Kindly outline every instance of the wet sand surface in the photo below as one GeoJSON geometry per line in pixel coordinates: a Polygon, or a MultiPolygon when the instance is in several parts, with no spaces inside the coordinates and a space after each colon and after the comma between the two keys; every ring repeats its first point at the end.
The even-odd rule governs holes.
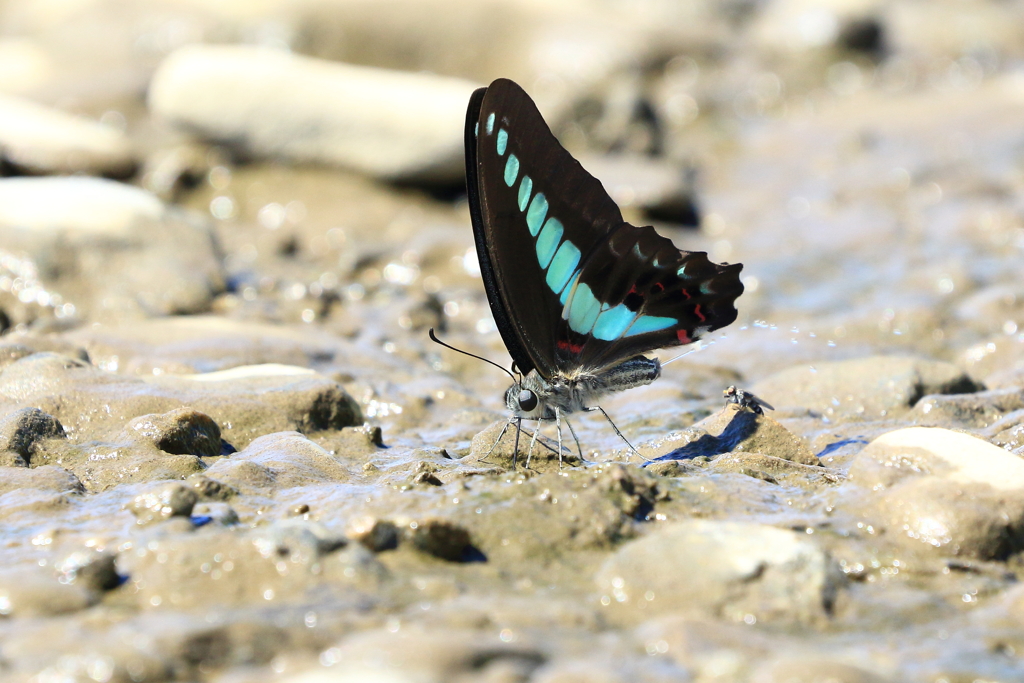
{"type": "Polygon", "coordinates": [[[1024,416],[1024,4],[947,2],[503,3],[334,0],[239,2],[88,0],[72,3],[6,0],[0,13],[0,473],[0,680],[16,682],[386,683],[663,683],[976,683],[1024,681],[1024,416]],[[739,319],[669,365],[657,383],[606,397],[601,404],[643,458],[632,453],[599,413],[572,417],[584,460],[566,430],[560,459],[554,425],[543,425],[525,469],[531,431],[516,443],[501,399],[509,379],[495,368],[432,344],[426,333],[508,366],[484,293],[462,183],[462,125],[470,92],[498,77],[515,78],[535,99],[560,140],[599,178],[633,224],[653,224],[680,247],[744,265],[739,319]],[[774,405],[762,415],[722,398],[734,384],[774,405]]]}

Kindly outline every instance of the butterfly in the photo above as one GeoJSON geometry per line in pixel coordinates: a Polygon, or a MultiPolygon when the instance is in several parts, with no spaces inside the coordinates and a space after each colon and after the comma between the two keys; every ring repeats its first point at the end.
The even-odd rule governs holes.
{"type": "Polygon", "coordinates": [[[642,355],[659,348],[689,344],[737,319],[735,300],[742,294],[741,264],[715,264],[702,252],[681,251],[652,227],[636,227],[624,221],[619,208],[603,188],[557,141],[527,92],[511,80],[500,79],[474,93],[469,101],[465,132],[467,193],[481,274],[493,319],[520,376],[503,396],[511,415],[505,429],[515,420],[518,437],[523,419],[556,421],[561,459],[561,420],[570,413],[603,409],[593,404],[601,395],[648,384],[661,376],[660,360],[642,355]]]}

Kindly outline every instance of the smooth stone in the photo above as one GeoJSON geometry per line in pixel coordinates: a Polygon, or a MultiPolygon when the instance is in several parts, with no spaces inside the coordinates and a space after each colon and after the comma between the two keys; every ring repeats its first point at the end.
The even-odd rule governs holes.
{"type": "Polygon", "coordinates": [[[985,377],[984,381],[986,386],[992,389],[1017,388],[1024,387],[1024,367],[1016,367],[998,371],[985,377]]]}
{"type": "Polygon", "coordinates": [[[679,615],[666,615],[649,619],[638,626],[634,632],[637,644],[649,653],[653,652],[691,670],[697,680],[711,680],[724,677],[728,680],[745,680],[746,676],[736,675],[741,672],[748,673],[752,662],[765,661],[780,645],[769,629],[752,628],[744,622],[735,623],[726,621],[703,618],[696,619],[679,615]]]}
{"type": "Polygon", "coordinates": [[[850,469],[850,479],[861,485],[873,488],[879,486],[890,487],[904,479],[925,476],[935,476],[958,484],[986,484],[1000,491],[1018,491],[1024,489],[1024,460],[979,438],[964,433],[940,428],[912,427],[889,432],[877,438],[864,448],[850,469]]]}
{"type": "Polygon", "coordinates": [[[269,522],[253,530],[240,526],[205,525],[192,533],[160,534],[160,527],[156,527],[130,550],[119,553],[117,568],[139,589],[133,594],[143,608],[208,610],[213,605],[253,606],[258,605],[272,606],[302,603],[319,587],[323,593],[353,601],[366,598],[360,590],[377,588],[387,577],[387,571],[374,557],[373,553],[359,544],[346,544],[345,539],[316,524],[295,519],[269,522]]]}
{"type": "Polygon", "coordinates": [[[216,422],[206,414],[190,408],[181,408],[162,414],[141,415],[129,421],[125,428],[127,434],[146,439],[163,452],[179,455],[186,454],[209,457],[221,455],[221,432],[216,422]]]}
{"type": "Polygon", "coordinates": [[[575,443],[569,435],[563,435],[561,459],[559,456],[557,440],[539,433],[531,451],[530,447],[536,423],[528,426],[525,422],[522,430],[518,437],[518,451],[515,451],[517,436],[515,423],[509,425],[506,419],[492,424],[472,438],[469,456],[463,460],[468,464],[513,470],[513,461],[516,469],[527,469],[539,472],[557,472],[564,468],[576,467],[582,464],[575,450],[575,443]]]}
{"type": "Polygon", "coordinates": [[[303,20],[306,42],[299,51],[339,62],[374,64],[407,71],[463,75],[487,83],[499,74],[526,86],[550,125],[567,119],[573,104],[606,88],[609,81],[628,72],[631,65],[658,58],[661,42],[644,40],[649,34],[639,27],[649,20],[655,35],[664,35],[667,27],[676,41],[676,30],[685,32],[685,39],[675,45],[700,45],[697,50],[710,50],[721,43],[729,24],[714,20],[716,13],[673,4],[645,8],[644,12],[579,3],[569,7],[560,3],[512,2],[492,5],[466,0],[392,0],[368,4],[360,2],[321,2],[302,5],[312,10],[303,20]]]}
{"type": "Polygon", "coordinates": [[[0,468],[0,494],[21,490],[36,489],[57,493],[73,492],[80,493],[85,491],[81,481],[71,472],[61,467],[50,465],[45,465],[29,468],[23,466],[0,468]]]}
{"type": "Polygon", "coordinates": [[[0,452],[10,451],[20,456],[26,464],[30,462],[33,449],[38,441],[48,439],[65,439],[66,435],[63,427],[57,419],[36,408],[23,408],[14,412],[0,417],[0,452]]]}
{"type": "Polygon", "coordinates": [[[793,654],[782,657],[756,671],[751,678],[751,683],[894,683],[895,680],[851,663],[835,659],[826,658],[810,651],[804,654],[793,654]]]}
{"type": "Polygon", "coordinates": [[[347,539],[337,534],[320,524],[303,520],[283,520],[268,526],[255,528],[250,534],[254,545],[262,556],[267,559],[286,558],[307,565],[347,545],[347,539]]]}
{"type": "Polygon", "coordinates": [[[811,466],[776,457],[761,454],[737,451],[720,455],[709,464],[706,471],[719,473],[734,472],[743,474],[775,484],[805,487],[831,486],[841,482],[845,477],[839,471],[822,467],[817,465],[811,466]]]}
{"type": "Polygon", "coordinates": [[[471,540],[469,532],[464,528],[448,520],[432,518],[428,518],[409,523],[403,530],[405,536],[417,550],[448,561],[459,561],[464,559],[466,552],[471,548],[471,540]]]}
{"type": "Polygon", "coordinates": [[[99,595],[85,586],[75,583],[61,583],[46,569],[37,567],[30,569],[6,569],[0,573],[0,616],[9,617],[45,617],[78,612],[96,603],[99,595]]]}
{"type": "MultiPolygon", "coordinates": [[[[1021,377],[1024,372],[1024,335],[1018,334],[1012,335],[998,334],[969,347],[960,354],[958,362],[974,376],[988,378],[994,376],[1004,382],[1015,377],[1021,377]]],[[[1011,386],[1023,386],[1019,383],[1011,383],[1011,386]]]]}
{"type": "Polygon", "coordinates": [[[883,529],[896,539],[908,539],[915,548],[932,547],[940,554],[982,559],[1001,559],[1024,548],[1024,459],[973,436],[940,428],[913,427],[890,432],[876,439],[862,451],[850,468],[850,480],[854,487],[845,492],[845,502],[836,503],[838,508],[845,508],[883,529]]]}
{"type": "Polygon", "coordinates": [[[267,49],[239,46],[188,46],[173,53],[160,65],[150,85],[149,104],[154,115],[220,144],[242,144],[248,153],[259,156],[336,165],[386,180],[456,182],[463,173],[463,125],[466,104],[476,85],[463,79],[342,64],[267,49]]]}
{"type": "Polygon", "coordinates": [[[297,376],[311,372],[306,366],[332,357],[349,348],[335,336],[310,330],[266,323],[239,321],[211,315],[152,319],[143,321],[89,326],[68,332],[63,338],[85,348],[95,364],[106,369],[144,376],[174,374],[205,382],[231,381],[258,376],[297,376]]]}
{"type": "Polygon", "coordinates": [[[835,419],[868,419],[905,414],[919,399],[928,394],[949,394],[970,393],[984,388],[954,364],[903,356],[873,356],[864,358],[799,365],[779,372],[760,381],[752,388],[753,392],[778,408],[802,406],[835,419]]]}
{"type": "Polygon", "coordinates": [[[349,481],[353,475],[324,449],[297,432],[280,432],[256,438],[244,449],[214,464],[205,473],[209,478],[226,483],[242,490],[271,486],[282,489],[313,484],[349,481]],[[252,474],[254,468],[261,475],[254,480],[252,474]]]}
{"type": "Polygon", "coordinates": [[[346,527],[346,535],[350,540],[360,543],[374,552],[393,549],[397,547],[399,536],[398,529],[394,522],[370,516],[364,516],[349,521],[346,527]]]}
{"type": "Polygon", "coordinates": [[[273,363],[240,366],[223,370],[210,372],[184,375],[183,378],[203,382],[226,382],[252,378],[309,376],[317,374],[314,370],[305,367],[273,363]]]}
{"type": "Polygon", "coordinates": [[[1024,288],[1018,283],[1008,283],[991,285],[969,295],[959,301],[954,310],[955,316],[961,323],[965,323],[982,334],[997,334],[1003,331],[1006,323],[1024,320],[1024,288]]]}
{"type": "Polygon", "coordinates": [[[172,482],[158,485],[147,492],[138,495],[125,507],[134,514],[138,525],[147,525],[168,520],[174,517],[189,517],[198,499],[197,495],[194,489],[180,482],[172,482]]]}
{"type": "Polygon", "coordinates": [[[980,433],[992,443],[1006,450],[1021,454],[1020,449],[1024,448],[1024,409],[1008,413],[980,433]]]}
{"type": "Polygon", "coordinates": [[[530,683],[632,683],[639,681],[654,683],[673,683],[693,680],[687,669],[674,666],[660,658],[648,656],[644,659],[625,657],[615,652],[601,652],[578,659],[560,658],[542,667],[529,679],[530,683]]]}
{"type": "Polygon", "coordinates": [[[75,176],[41,178],[31,177],[0,178],[0,234],[5,234],[12,229],[36,232],[62,232],[75,241],[99,237],[121,239],[129,239],[147,223],[160,220],[165,216],[165,206],[156,196],[144,190],[112,180],[75,176]]]}
{"type": "Polygon", "coordinates": [[[121,579],[116,570],[116,555],[110,552],[100,551],[93,549],[83,549],[69,553],[53,565],[60,576],[61,583],[79,583],[94,591],[103,591],[113,589],[121,583],[121,579]]]}
{"type": "MultiPolygon", "coordinates": [[[[112,450],[122,445],[166,461],[177,456],[157,449],[157,443],[125,427],[133,419],[143,416],[173,412],[166,418],[172,422],[185,417],[185,424],[165,424],[168,449],[189,450],[199,445],[193,438],[188,448],[183,447],[181,427],[201,425],[206,443],[202,452],[213,455],[213,425],[192,413],[172,413],[185,404],[223,426],[222,435],[234,448],[242,448],[256,438],[271,432],[298,430],[305,432],[331,431],[364,423],[358,403],[336,382],[320,375],[279,375],[218,382],[203,382],[172,376],[137,378],[105,371],[77,359],[61,355],[40,353],[22,358],[0,370],[0,399],[36,406],[52,414],[72,433],[86,432],[92,440],[105,440],[112,450]],[[75,402],[60,399],[65,396],[76,396],[75,402]]],[[[54,452],[47,456],[39,455],[39,464],[57,464],[54,453],[104,446],[96,441],[76,442],[51,439],[37,442],[37,448],[54,452]]],[[[118,468],[118,462],[95,459],[89,467],[118,468]]],[[[83,476],[72,464],[73,457],[64,466],[83,476]]]]}
{"type": "Polygon", "coordinates": [[[209,517],[211,521],[221,526],[230,526],[241,523],[236,510],[226,503],[218,502],[211,502],[209,503],[198,503],[193,509],[193,518],[209,517]]]}
{"type": "Polygon", "coordinates": [[[660,526],[642,538],[625,544],[603,564],[596,577],[602,603],[611,607],[614,616],[631,620],[665,614],[685,614],[693,616],[710,616],[739,622],[751,614],[759,621],[811,623],[823,620],[829,613],[836,594],[842,583],[842,574],[827,554],[801,534],[769,526],[750,523],[692,520],[660,526]]]}
{"type": "Polygon", "coordinates": [[[672,459],[685,460],[700,456],[711,457],[730,452],[757,453],[805,465],[818,465],[819,461],[805,440],[792,432],[767,414],[758,414],[730,402],[725,407],[694,425],[643,444],[640,449],[644,456],[651,459],[672,459]]]}
{"type": "Polygon", "coordinates": [[[5,160],[25,172],[36,174],[67,174],[80,173],[124,177],[131,175],[135,166],[131,145],[127,137],[120,131],[107,125],[77,116],[18,97],[0,94],[0,147],[5,160]]]}
{"type": "Polygon", "coordinates": [[[54,77],[55,65],[51,55],[34,39],[22,37],[0,37],[0,92],[22,95],[28,94],[41,84],[49,81],[54,77]]]}
{"type": "Polygon", "coordinates": [[[378,683],[444,683],[463,680],[498,681],[524,681],[545,659],[540,650],[526,645],[500,642],[497,632],[482,632],[444,626],[430,629],[404,628],[395,633],[383,630],[365,630],[347,636],[330,651],[336,663],[325,673],[323,669],[304,672],[284,679],[285,683],[378,683]],[[525,671],[525,676],[505,677],[483,677],[482,673],[503,662],[520,665],[525,671]]]}
{"type": "Polygon", "coordinates": [[[229,500],[237,496],[239,492],[231,486],[207,477],[205,474],[197,473],[187,478],[186,483],[190,485],[195,489],[200,500],[213,501],[224,501],[229,500]]]}
{"type": "Polygon", "coordinates": [[[981,428],[988,427],[1010,413],[1024,409],[1024,388],[1020,387],[1007,388],[968,394],[940,395],[931,395],[923,397],[914,407],[911,414],[916,423],[923,426],[943,426],[962,425],[968,428],[981,428]]]}
{"type": "Polygon", "coordinates": [[[156,315],[195,313],[210,309],[214,296],[225,287],[225,275],[209,222],[200,216],[164,206],[158,198],[143,190],[106,179],[82,177],[0,178],[0,242],[9,250],[23,255],[23,270],[37,274],[26,289],[35,296],[21,299],[36,306],[34,316],[22,312],[16,323],[31,323],[37,318],[107,318],[134,319],[156,315]]]}

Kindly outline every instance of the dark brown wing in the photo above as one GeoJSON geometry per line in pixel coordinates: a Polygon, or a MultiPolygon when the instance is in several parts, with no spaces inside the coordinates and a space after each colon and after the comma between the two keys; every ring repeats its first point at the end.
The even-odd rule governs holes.
{"type": "Polygon", "coordinates": [[[623,222],[620,211],[601,185],[556,140],[529,96],[516,84],[502,78],[472,97],[466,123],[467,184],[474,231],[485,288],[498,329],[517,366],[526,373],[535,367],[545,379],[582,368],[597,369],[654,348],[689,343],[705,332],[728,324],[736,318],[734,300],[743,291],[737,275],[741,267],[712,265],[703,253],[682,252],[649,227],[638,228],[623,222]]]}

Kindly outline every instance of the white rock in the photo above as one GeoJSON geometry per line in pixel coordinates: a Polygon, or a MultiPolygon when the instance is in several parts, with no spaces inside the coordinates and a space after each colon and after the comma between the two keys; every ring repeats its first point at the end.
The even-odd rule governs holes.
{"type": "Polygon", "coordinates": [[[273,474],[273,485],[279,489],[329,482],[346,482],[352,478],[349,472],[324,449],[297,432],[276,432],[255,438],[245,449],[219,461],[206,471],[211,478],[233,485],[240,484],[244,490],[245,476],[254,465],[273,474]]]}
{"type": "Polygon", "coordinates": [[[870,356],[836,361],[824,361],[793,366],[762,379],[750,389],[777,407],[804,406],[830,417],[846,419],[872,419],[907,411],[923,396],[929,394],[947,394],[977,391],[980,387],[956,365],[945,362],[905,356],[870,356]]]}
{"type": "MultiPolygon", "coordinates": [[[[871,457],[890,468],[902,469],[913,476],[931,474],[953,482],[988,484],[1001,491],[1024,490],[1024,460],[1001,448],[971,435],[940,428],[913,427],[889,432],[876,439],[862,451],[862,457],[871,457]]],[[[851,473],[856,477],[856,469],[851,473]]]]}
{"type": "Polygon", "coordinates": [[[161,219],[164,213],[164,205],[156,196],[141,189],[110,180],[85,177],[57,177],[49,178],[15,177],[0,179],[0,231],[13,228],[21,230],[66,232],[88,236],[127,237],[142,223],[161,219]]]}
{"type": "Polygon", "coordinates": [[[1024,460],[976,437],[940,428],[913,427],[888,433],[876,439],[859,454],[850,469],[850,481],[836,507],[852,513],[895,541],[908,543],[916,550],[930,549],[941,554],[988,559],[1001,559],[1021,549],[1024,527],[1024,460]]]}
{"type": "Polygon", "coordinates": [[[202,382],[218,382],[235,381],[241,379],[276,377],[290,377],[310,375],[315,375],[316,371],[304,367],[274,363],[267,363],[263,364],[241,366],[213,372],[184,375],[183,378],[202,382]]]}
{"type": "Polygon", "coordinates": [[[635,610],[638,615],[675,614],[722,617],[740,620],[752,615],[759,620],[812,621],[825,615],[829,609],[840,578],[827,554],[802,535],[770,526],[747,523],[693,520],[665,526],[636,541],[626,544],[604,563],[597,575],[597,582],[602,592],[602,604],[635,610]]]}
{"type": "Polygon", "coordinates": [[[79,172],[122,176],[130,173],[134,166],[130,143],[123,133],[112,127],[16,97],[0,95],[0,147],[5,158],[16,166],[34,173],[70,173],[79,172]]]}
{"type": "Polygon", "coordinates": [[[425,179],[448,182],[461,177],[463,160],[463,124],[467,102],[476,85],[461,79],[346,65],[266,49],[235,46],[187,46],[170,55],[159,68],[150,86],[149,101],[152,112],[176,125],[220,142],[241,144],[252,154],[336,165],[388,180],[425,179]]]}
{"type": "Polygon", "coordinates": [[[53,78],[55,71],[55,66],[49,54],[33,40],[26,38],[0,38],[0,91],[10,94],[24,94],[53,78]]]}
{"type": "Polygon", "coordinates": [[[49,314],[57,317],[91,315],[134,318],[209,310],[212,299],[224,286],[222,265],[212,237],[211,226],[206,218],[167,207],[150,192],[109,180],[85,177],[21,177],[0,179],[0,248],[21,258],[16,265],[32,296],[20,299],[36,302],[30,312],[20,314],[19,322],[30,323],[49,314]]]}

